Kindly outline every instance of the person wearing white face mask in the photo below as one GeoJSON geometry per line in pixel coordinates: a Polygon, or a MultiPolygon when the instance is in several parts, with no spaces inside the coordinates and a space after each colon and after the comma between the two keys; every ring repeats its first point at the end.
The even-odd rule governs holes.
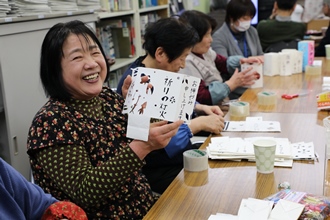
{"type": "Polygon", "coordinates": [[[213,41],[211,45],[213,50],[217,53],[225,57],[240,55],[246,57],[263,55],[263,53],[259,39],[257,31],[251,24],[251,19],[255,16],[256,12],[256,8],[251,0],[230,0],[227,5],[225,22],[220,29],[213,33],[213,41]]]}

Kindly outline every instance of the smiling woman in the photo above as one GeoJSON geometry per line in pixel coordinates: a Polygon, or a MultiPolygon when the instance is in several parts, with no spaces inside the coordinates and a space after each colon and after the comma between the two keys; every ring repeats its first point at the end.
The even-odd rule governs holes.
{"type": "MultiPolygon", "coordinates": [[[[60,23],[53,26],[46,35],[42,44],[41,53],[40,76],[46,95],[50,97],[47,103],[36,114],[29,131],[28,142],[28,152],[34,176],[35,183],[41,186],[44,190],[60,200],[68,200],[80,205],[85,211],[90,219],[142,219],[156,200],[145,177],[141,173],[141,168],[144,164],[144,157],[152,151],[165,147],[183,122],[179,121],[169,124],[165,121],[151,124],[147,142],[126,139],[127,116],[122,114],[124,99],[107,87],[103,87],[103,83],[108,77],[109,70],[106,57],[99,41],[90,28],[80,21],[74,21],[66,23],[60,23]]],[[[124,85],[129,86],[130,81],[126,80],[124,85]]]]}

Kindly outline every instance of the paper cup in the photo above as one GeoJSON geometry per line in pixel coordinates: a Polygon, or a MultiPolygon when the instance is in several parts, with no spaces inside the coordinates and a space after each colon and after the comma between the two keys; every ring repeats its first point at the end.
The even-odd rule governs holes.
{"type": "Polygon", "coordinates": [[[253,141],[255,157],[257,170],[259,173],[266,174],[272,173],[274,169],[275,154],[276,148],[276,141],[268,139],[261,139],[254,142],[253,141]]]}
{"type": "Polygon", "coordinates": [[[325,45],[326,55],[326,59],[330,59],[330,44],[326,44],[328,45],[325,45]]]}

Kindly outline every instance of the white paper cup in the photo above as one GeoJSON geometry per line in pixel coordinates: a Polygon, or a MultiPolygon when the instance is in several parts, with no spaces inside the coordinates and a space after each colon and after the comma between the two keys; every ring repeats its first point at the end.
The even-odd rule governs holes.
{"type": "Polygon", "coordinates": [[[325,45],[326,57],[326,59],[330,59],[330,44],[326,44],[328,45],[325,45]]]}
{"type": "Polygon", "coordinates": [[[261,139],[254,142],[253,141],[255,157],[257,170],[259,173],[266,174],[272,173],[274,169],[275,154],[276,148],[276,141],[268,139],[261,139]]]}

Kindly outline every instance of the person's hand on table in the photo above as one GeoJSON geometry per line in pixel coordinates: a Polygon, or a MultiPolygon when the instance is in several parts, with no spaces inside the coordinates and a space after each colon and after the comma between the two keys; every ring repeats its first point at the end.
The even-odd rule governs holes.
{"type": "Polygon", "coordinates": [[[195,110],[198,114],[202,114],[209,115],[214,114],[222,116],[224,116],[224,114],[219,107],[220,106],[214,105],[210,105],[212,106],[200,104],[196,104],[195,106],[195,110]]]}

